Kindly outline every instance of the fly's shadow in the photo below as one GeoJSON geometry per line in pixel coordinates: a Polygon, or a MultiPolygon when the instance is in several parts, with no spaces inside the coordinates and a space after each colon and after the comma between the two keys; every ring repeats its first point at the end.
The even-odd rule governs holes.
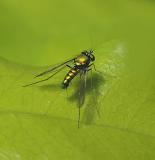
{"type": "MultiPolygon", "coordinates": [[[[95,117],[98,116],[99,118],[100,114],[100,108],[98,100],[99,100],[100,94],[100,86],[105,84],[105,79],[102,75],[102,74],[97,73],[93,73],[91,76],[87,76],[86,83],[86,87],[85,85],[85,81],[80,79],[78,80],[74,86],[74,92],[70,95],[67,96],[67,99],[72,102],[76,102],[78,108],[84,109],[83,116],[80,121],[87,125],[89,125],[93,123],[95,117]]],[[[56,84],[47,84],[39,87],[42,90],[50,92],[56,90],[60,89],[60,85],[56,84]]]]}
{"type": "Polygon", "coordinates": [[[59,89],[59,85],[57,84],[48,84],[44,85],[38,87],[43,91],[48,91],[49,92],[54,91],[59,89]]]}
{"type": "Polygon", "coordinates": [[[96,115],[100,115],[99,111],[98,100],[98,99],[100,95],[100,90],[99,92],[100,86],[105,84],[105,80],[103,76],[98,73],[93,73],[91,76],[87,77],[86,83],[86,87],[85,85],[85,81],[77,82],[77,84],[75,86],[75,92],[69,97],[67,98],[71,101],[75,101],[77,105],[78,108],[80,108],[84,107],[84,111],[83,115],[82,120],[83,123],[88,125],[92,123],[96,115]],[[87,95],[87,100],[86,98],[87,95]]]}

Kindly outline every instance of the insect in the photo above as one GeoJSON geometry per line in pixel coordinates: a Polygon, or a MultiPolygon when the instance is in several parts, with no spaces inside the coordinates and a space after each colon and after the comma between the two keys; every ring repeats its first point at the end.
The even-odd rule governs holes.
{"type": "MultiPolygon", "coordinates": [[[[92,71],[92,66],[96,70],[95,66],[93,62],[95,61],[95,58],[93,50],[84,50],[77,56],[71,59],[57,65],[56,65],[49,69],[35,76],[36,77],[40,77],[45,75],[49,73],[54,73],[45,79],[41,80],[28,84],[22,87],[32,86],[30,85],[32,85],[49,80],[51,78],[57,74],[59,72],[66,67],[70,68],[69,69],[68,73],[67,73],[62,82],[62,87],[63,89],[67,89],[69,86],[72,80],[78,75],[80,75],[81,82],[82,81],[84,81],[83,91],[82,91],[84,94],[86,87],[86,78],[87,72],[92,71]],[[69,64],[72,63],[72,66],[69,64]]],[[[78,125],[78,129],[79,128],[80,118],[80,105],[79,107],[78,125]]],[[[81,94],[80,92],[79,95],[81,94]]]]}

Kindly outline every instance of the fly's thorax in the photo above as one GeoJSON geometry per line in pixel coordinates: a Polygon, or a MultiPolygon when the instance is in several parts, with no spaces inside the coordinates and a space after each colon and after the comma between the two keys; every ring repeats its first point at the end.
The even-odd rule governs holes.
{"type": "Polygon", "coordinates": [[[75,65],[78,66],[85,66],[89,64],[90,62],[90,58],[87,56],[83,54],[82,54],[76,58],[75,61],[75,65]]]}

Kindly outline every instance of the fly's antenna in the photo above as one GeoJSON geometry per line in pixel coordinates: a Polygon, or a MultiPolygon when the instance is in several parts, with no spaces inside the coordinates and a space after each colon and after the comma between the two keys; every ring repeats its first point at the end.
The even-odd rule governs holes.
{"type": "Polygon", "coordinates": [[[92,34],[92,30],[91,33],[89,33],[90,47],[89,51],[90,51],[91,54],[95,53],[93,52],[96,51],[96,46],[95,48],[96,45],[94,43],[94,37],[95,37],[93,33],[92,34]]]}
{"type": "Polygon", "coordinates": [[[90,53],[93,54],[94,52],[94,50],[92,49],[90,49],[90,53]]]}

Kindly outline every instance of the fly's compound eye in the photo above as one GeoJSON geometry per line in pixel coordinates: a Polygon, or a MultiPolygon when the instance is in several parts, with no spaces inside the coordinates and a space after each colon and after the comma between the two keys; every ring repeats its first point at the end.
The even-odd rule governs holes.
{"type": "Polygon", "coordinates": [[[86,55],[88,53],[85,51],[83,51],[80,53],[86,55]]]}
{"type": "Polygon", "coordinates": [[[90,54],[91,61],[95,61],[95,56],[92,54],[90,54]]]}

